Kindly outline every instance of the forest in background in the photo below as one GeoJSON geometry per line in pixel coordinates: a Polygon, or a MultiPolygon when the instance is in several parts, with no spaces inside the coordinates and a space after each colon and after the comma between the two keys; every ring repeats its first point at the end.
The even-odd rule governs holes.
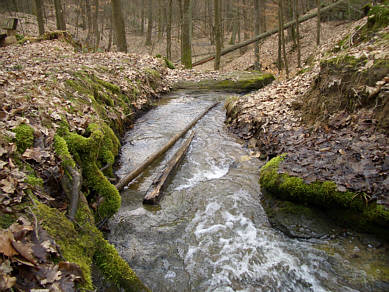
{"type": "MultiPolygon", "coordinates": [[[[0,2],[0,12],[6,16],[16,16],[21,19],[21,31],[25,30],[25,34],[42,34],[46,31],[56,29],[69,31],[75,39],[81,42],[85,51],[108,51],[115,50],[141,54],[160,55],[164,56],[176,63],[181,63],[187,68],[191,68],[195,61],[252,38],[257,35],[281,27],[316,7],[324,7],[332,3],[331,1],[301,0],[284,0],[280,1],[264,0],[203,0],[199,1],[183,0],[158,0],[136,1],[118,0],[114,1],[98,0],[87,0],[83,1],[71,0],[9,0],[0,2]],[[36,18],[40,24],[38,29],[36,23],[36,18]]],[[[367,1],[345,1],[340,5],[320,16],[321,21],[345,19],[349,20],[361,17],[360,7],[367,1]]],[[[279,33],[279,39],[288,42],[293,42],[293,49],[298,48],[298,26],[292,25],[286,31],[285,36],[279,33]]],[[[260,69],[259,40],[254,45],[256,57],[255,69],[260,69]]],[[[279,43],[278,67],[282,68],[281,55],[281,40],[279,43]]],[[[249,48],[241,47],[238,52],[243,55],[249,48]]],[[[214,68],[218,70],[220,62],[217,58],[214,68]]],[[[318,34],[317,43],[321,42],[318,34]]],[[[320,26],[320,21],[318,21],[318,31],[320,26]]]]}

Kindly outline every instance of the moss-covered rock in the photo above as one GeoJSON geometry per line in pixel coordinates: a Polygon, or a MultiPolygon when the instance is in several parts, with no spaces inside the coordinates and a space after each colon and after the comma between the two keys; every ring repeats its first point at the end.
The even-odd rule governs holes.
{"type": "Polygon", "coordinates": [[[335,183],[330,181],[320,182],[316,182],[309,184],[304,183],[302,178],[290,176],[285,173],[279,173],[278,169],[286,154],[271,159],[261,170],[260,179],[261,186],[275,196],[284,200],[288,200],[302,204],[312,205],[323,209],[340,223],[368,232],[374,232],[383,237],[389,238],[389,211],[382,206],[374,203],[367,204],[364,198],[364,194],[356,194],[350,191],[344,192],[338,191],[335,183]]]}
{"type": "Polygon", "coordinates": [[[262,88],[274,80],[274,76],[268,73],[254,72],[240,72],[236,73],[225,74],[217,80],[211,79],[202,80],[198,82],[194,81],[181,81],[174,85],[174,89],[195,89],[214,90],[218,90],[230,92],[235,92],[240,93],[258,89],[262,88]]]}
{"type": "Polygon", "coordinates": [[[14,129],[14,131],[16,135],[15,137],[16,141],[17,149],[19,153],[24,153],[26,149],[31,147],[33,146],[34,138],[34,132],[33,128],[28,125],[24,124],[20,125],[14,129]]]}

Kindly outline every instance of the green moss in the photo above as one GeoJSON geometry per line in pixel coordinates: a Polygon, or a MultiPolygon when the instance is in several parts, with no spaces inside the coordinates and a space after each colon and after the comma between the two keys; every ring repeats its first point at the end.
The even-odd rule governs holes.
{"type": "Polygon", "coordinates": [[[85,281],[80,288],[83,290],[92,290],[93,288],[91,276],[91,269],[92,259],[95,249],[95,240],[94,242],[95,235],[92,230],[84,228],[78,232],[75,228],[72,222],[62,213],[57,209],[51,208],[43,204],[36,201],[33,210],[43,228],[48,232],[50,236],[54,238],[60,249],[61,254],[66,261],[73,262],[79,265],[83,273],[83,277],[85,281]]]}
{"type": "Polygon", "coordinates": [[[95,78],[96,82],[100,84],[111,91],[113,93],[120,93],[121,91],[120,87],[109,82],[99,79],[100,78],[95,78]]]}
{"type": "Polygon", "coordinates": [[[17,149],[19,153],[24,153],[26,149],[31,147],[33,146],[34,138],[34,132],[33,128],[28,125],[24,124],[22,124],[13,130],[16,134],[16,138],[15,136],[16,141],[17,149]]]}
{"type": "Polygon", "coordinates": [[[62,137],[57,134],[57,135],[54,136],[54,148],[55,152],[60,159],[62,160],[62,164],[65,169],[67,165],[74,168],[76,166],[74,161],[70,153],[69,152],[68,147],[66,141],[62,137]]]}
{"type": "MultiPolygon", "coordinates": [[[[350,224],[366,231],[371,231],[372,225],[380,226],[376,230],[386,229],[389,225],[389,211],[382,206],[378,206],[374,204],[370,204],[366,206],[363,196],[359,196],[352,192],[342,192],[338,191],[335,183],[329,181],[307,184],[300,178],[278,173],[279,164],[284,160],[285,154],[271,159],[261,170],[260,180],[261,186],[272,194],[284,200],[288,200],[303,204],[308,204],[329,210],[343,210],[340,216],[342,217],[345,211],[349,211],[349,215],[344,217],[344,222],[350,224]]],[[[386,231],[385,236],[389,235],[386,231]]]]}
{"type": "Polygon", "coordinates": [[[6,229],[10,226],[15,222],[17,218],[15,214],[12,214],[0,212],[0,228],[5,229],[6,229]]]}
{"type": "Polygon", "coordinates": [[[25,180],[26,183],[32,186],[43,187],[43,180],[41,178],[37,177],[34,175],[28,175],[25,180]]]}
{"type": "Polygon", "coordinates": [[[75,160],[81,167],[84,180],[83,184],[90,189],[95,197],[100,197],[103,199],[98,207],[96,215],[99,220],[112,216],[119,209],[121,202],[121,198],[118,191],[108,180],[100,170],[98,166],[98,161],[99,157],[104,163],[113,163],[113,159],[117,155],[119,147],[119,142],[107,125],[90,124],[87,129],[87,134],[90,137],[84,137],[75,133],[67,132],[63,137],[67,143],[70,152],[73,156],[75,160]]]}
{"type": "Polygon", "coordinates": [[[167,67],[167,68],[171,69],[175,69],[175,67],[173,63],[166,57],[164,57],[165,64],[167,67]]]}
{"type": "Polygon", "coordinates": [[[113,245],[112,245],[101,236],[97,238],[96,252],[94,258],[96,264],[108,280],[116,285],[125,289],[125,291],[150,291],[139,279],[135,273],[128,265],[119,255],[113,245]]]}

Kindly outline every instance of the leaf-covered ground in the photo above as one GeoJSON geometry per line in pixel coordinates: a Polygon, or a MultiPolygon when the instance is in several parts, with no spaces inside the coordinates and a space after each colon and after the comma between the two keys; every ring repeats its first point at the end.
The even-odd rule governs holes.
{"type": "Polygon", "coordinates": [[[24,291],[34,288],[46,288],[52,291],[69,291],[74,290],[75,281],[81,280],[79,266],[61,261],[61,252],[45,231],[41,228],[32,208],[36,200],[58,209],[65,213],[70,203],[61,188],[61,178],[64,174],[60,159],[56,156],[53,145],[56,131],[64,121],[68,124],[71,131],[83,135],[88,124],[104,122],[112,127],[119,136],[138,114],[151,106],[153,102],[160,94],[169,90],[169,83],[165,77],[168,71],[163,60],[146,56],[117,53],[79,53],[67,40],[67,35],[59,34],[60,40],[52,40],[13,45],[0,49],[0,219],[2,235],[0,241],[0,290],[5,290],[12,287],[18,291],[24,291]],[[57,257],[56,264],[52,261],[57,257]]]}
{"type": "Polygon", "coordinates": [[[367,17],[353,24],[354,29],[345,31],[317,50],[322,53],[318,55],[307,72],[297,75],[291,79],[274,83],[261,90],[254,92],[232,102],[227,122],[233,131],[242,138],[248,141],[248,145],[265,155],[272,156],[289,153],[279,171],[303,178],[306,183],[330,180],[336,183],[340,191],[352,190],[358,193],[366,192],[372,199],[377,199],[379,203],[389,206],[389,158],[388,129],[380,125],[376,112],[387,104],[389,93],[388,86],[389,78],[380,76],[371,84],[361,82],[346,80],[345,76],[346,72],[352,70],[357,76],[374,67],[376,60],[388,60],[389,55],[388,26],[369,36],[368,40],[358,41],[358,37],[362,32],[362,28],[367,22],[367,17]],[[327,96],[321,96],[329,87],[340,100],[345,93],[342,89],[352,91],[347,97],[361,103],[350,109],[346,106],[337,108],[335,112],[327,112],[325,101],[327,96]],[[308,118],[309,110],[313,110],[314,104],[309,109],[304,105],[312,99],[316,98],[315,94],[321,97],[314,100],[321,103],[316,106],[322,109],[324,119],[320,116],[308,118]],[[345,65],[332,75],[323,73],[326,64],[334,64],[345,65]],[[349,87],[343,86],[346,81],[355,83],[355,86],[349,87]],[[373,103],[363,104],[363,100],[373,98],[373,103]],[[349,64],[345,61],[359,60],[363,61],[349,64]]]}

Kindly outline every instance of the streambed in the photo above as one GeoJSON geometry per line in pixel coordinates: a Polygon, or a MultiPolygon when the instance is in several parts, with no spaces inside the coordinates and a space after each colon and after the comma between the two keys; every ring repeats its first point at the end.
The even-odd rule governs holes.
{"type": "MultiPolygon", "coordinates": [[[[373,237],[344,230],[329,223],[325,227],[326,233],[312,238],[291,238],[271,226],[261,203],[262,195],[258,181],[259,170],[263,163],[244,148],[240,141],[228,133],[224,125],[225,113],[222,103],[198,122],[194,129],[196,135],[183,161],[171,181],[159,206],[143,206],[142,201],[144,194],[156,176],[163,168],[169,158],[180,145],[180,140],[168,153],[134,181],[122,194],[122,208],[109,222],[110,231],[109,239],[127,261],[144,283],[154,291],[389,291],[389,257],[388,246],[373,237]]],[[[158,106],[140,118],[126,135],[117,176],[122,177],[140,163],[182,129],[195,117],[216,100],[224,101],[228,94],[215,92],[177,91],[160,100],[158,106]]]]}

